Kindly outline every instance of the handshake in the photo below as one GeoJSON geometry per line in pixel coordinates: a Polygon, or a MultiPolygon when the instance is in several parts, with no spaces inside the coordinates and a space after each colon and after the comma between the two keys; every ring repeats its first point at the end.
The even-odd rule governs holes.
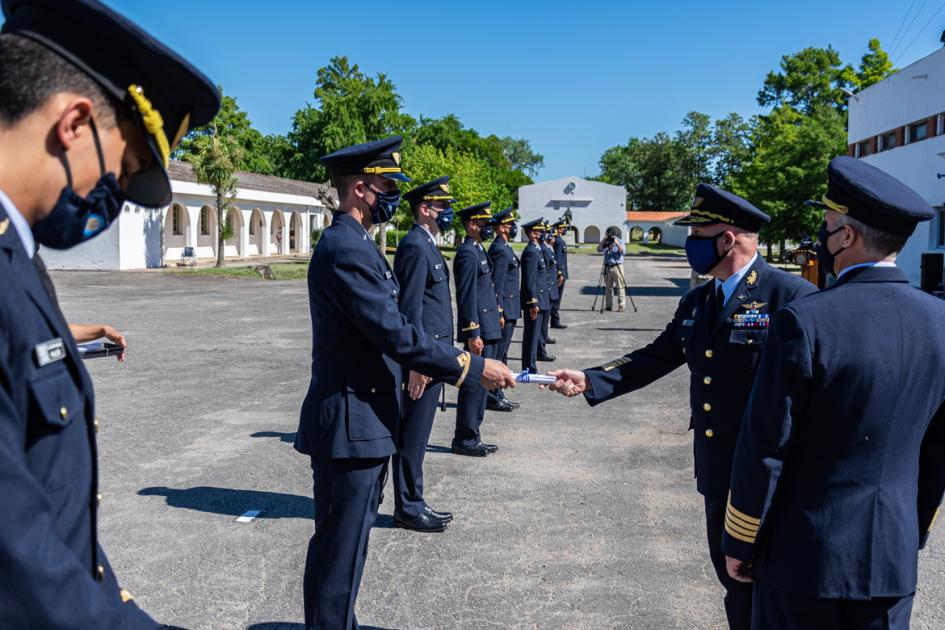
{"type": "MultiPolygon", "coordinates": [[[[586,389],[586,378],[582,371],[566,369],[551,371],[544,375],[538,374],[530,374],[528,370],[518,373],[512,372],[505,363],[493,359],[486,359],[483,373],[480,379],[480,384],[487,390],[497,389],[514,388],[517,383],[533,383],[538,384],[540,389],[547,389],[558,392],[565,396],[570,397],[582,394],[586,389]]],[[[423,394],[427,385],[431,383],[433,379],[414,371],[410,371],[407,387],[408,393],[412,400],[418,400],[423,394]]]]}

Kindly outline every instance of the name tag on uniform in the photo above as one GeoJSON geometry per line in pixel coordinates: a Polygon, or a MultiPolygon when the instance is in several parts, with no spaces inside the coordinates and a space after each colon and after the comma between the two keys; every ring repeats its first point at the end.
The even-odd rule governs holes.
{"type": "Polygon", "coordinates": [[[443,265],[442,263],[438,263],[436,264],[435,265],[435,269],[439,269],[443,267],[443,265]]]}
{"type": "Polygon", "coordinates": [[[684,319],[681,324],[683,326],[690,326],[690,327],[694,325],[695,321],[694,319],[684,319]]]}
{"type": "Polygon", "coordinates": [[[391,279],[392,278],[392,274],[391,271],[385,271],[385,276],[387,279],[391,279]]]}
{"type": "Polygon", "coordinates": [[[66,352],[63,340],[60,338],[57,338],[38,344],[34,348],[34,354],[39,367],[43,367],[51,363],[65,359],[66,352]]]}

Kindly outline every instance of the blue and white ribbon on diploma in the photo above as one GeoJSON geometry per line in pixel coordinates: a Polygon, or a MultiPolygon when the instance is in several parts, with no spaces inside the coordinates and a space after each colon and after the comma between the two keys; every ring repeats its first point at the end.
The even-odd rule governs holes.
{"type": "Polygon", "coordinates": [[[527,369],[514,375],[516,382],[525,383],[545,384],[546,385],[552,384],[556,382],[555,376],[536,374],[530,374],[527,369]]]}

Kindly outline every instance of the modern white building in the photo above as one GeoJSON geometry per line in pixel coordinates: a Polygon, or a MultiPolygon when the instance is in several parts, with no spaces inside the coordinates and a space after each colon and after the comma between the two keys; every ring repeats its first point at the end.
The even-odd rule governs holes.
{"type": "MultiPolygon", "coordinates": [[[[608,228],[613,227],[620,231],[625,242],[629,236],[626,224],[626,190],[622,187],[575,177],[568,177],[519,187],[519,212],[522,224],[544,216],[546,221],[554,222],[569,209],[572,216],[569,240],[573,243],[598,243],[608,228]]],[[[520,230],[520,240],[527,240],[520,230]]]]}
{"type": "Polygon", "coordinates": [[[626,213],[625,229],[632,240],[640,240],[646,243],[657,243],[683,248],[689,233],[689,227],[673,225],[675,221],[690,214],[687,212],[647,211],[630,211],[626,213]]]}
{"type": "MultiPolygon", "coordinates": [[[[197,259],[215,259],[217,246],[217,216],[214,196],[209,186],[198,183],[189,163],[174,161],[169,166],[173,197],[172,204],[166,208],[152,209],[126,204],[116,225],[92,240],[69,250],[61,251],[44,248],[42,254],[47,267],[61,269],[133,270],[173,265],[180,261],[184,248],[193,248],[197,259]]],[[[323,185],[240,171],[237,175],[239,190],[226,218],[233,230],[233,236],[225,242],[224,255],[229,258],[248,258],[309,254],[312,230],[324,228],[330,221],[330,213],[319,197],[334,192],[323,185]]]]}
{"type": "Polygon", "coordinates": [[[933,251],[945,251],[945,106],[945,47],[854,95],[849,99],[849,154],[872,164],[904,182],[925,198],[937,211],[934,221],[920,223],[896,262],[907,274],[912,285],[919,285],[921,253],[933,251]]]}

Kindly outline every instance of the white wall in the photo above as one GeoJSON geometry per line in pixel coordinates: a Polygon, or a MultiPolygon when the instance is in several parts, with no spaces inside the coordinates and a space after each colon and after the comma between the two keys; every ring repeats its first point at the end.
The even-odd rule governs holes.
{"type": "Polygon", "coordinates": [[[662,233],[662,244],[683,248],[689,233],[689,226],[679,226],[673,225],[673,221],[660,222],[644,221],[627,221],[624,225],[624,229],[628,235],[633,228],[638,227],[642,229],[644,234],[644,241],[646,241],[649,230],[654,227],[659,229],[662,233]]]}
{"type": "MultiPolygon", "coordinates": [[[[945,47],[907,67],[890,77],[862,91],[850,100],[849,143],[859,142],[869,137],[945,111],[945,47]]],[[[934,206],[945,205],[945,178],[939,179],[937,174],[945,174],[945,134],[867,156],[863,159],[907,184],[934,206]]],[[[942,251],[935,242],[935,230],[940,217],[932,221],[921,223],[896,261],[907,275],[911,283],[918,286],[920,278],[920,257],[923,252],[942,251]]]]}
{"type": "MultiPolygon", "coordinates": [[[[602,236],[610,226],[614,226],[620,229],[626,241],[626,190],[622,187],[583,179],[576,177],[568,177],[519,187],[519,212],[522,224],[543,216],[547,222],[555,222],[569,207],[572,214],[572,226],[578,229],[579,239],[583,242],[587,227],[595,226],[602,236]],[[568,192],[571,183],[573,187],[568,192]]],[[[520,230],[520,240],[524,240],[523,231],[520,230]]]]}

